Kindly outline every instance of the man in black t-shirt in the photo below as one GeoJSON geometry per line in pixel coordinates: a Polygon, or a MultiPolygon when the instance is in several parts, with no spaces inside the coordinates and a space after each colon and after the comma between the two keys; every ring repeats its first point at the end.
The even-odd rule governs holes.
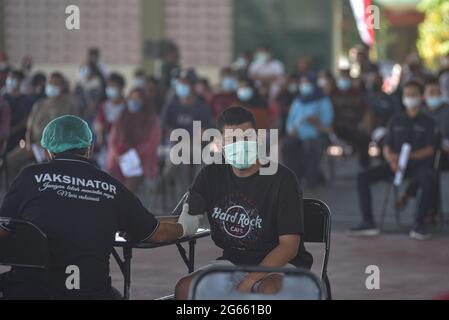
{"type": "Polygon", "coordinates": [[[387,163],[365,170],[358,175],[358,192],[360,205],[363,217],[363,222],[350,230],[350,234],[357,236],[375,236],[380,233],[374,221],[372,206],[371,185],[378,182],[391,180],[399,170],[399,162],[401,150],[405,144],[409,144],[411,148],[408,164],[404,174],[408,178],[413,178],[417,185],[422,191],[418,205],[415,226],[410,233],[410,237],[419,240],[425,240],[430,238],[431,234],[427,228],[425,220],[433,206],[434,195],[436,190],[436,179],[433,167],[433,158],[435,153],[436,139],[435,133],[436,126],[433,120],[421,111],[423,100],[423,88],[418,82],[410,81],[403,86],[403,101],[406,111],[393,117],[388,126],[388,133],[385,141],[384,154],[387,163]]]}
{"type": "MultiPolygon", "coordinates": [[[[49,123],[44,131],[41,143],[46,150],[51,161],[47,163],[26,167],[16,179],[4,199],[0,212],[0,217],[29,221],[41,229],[48,237],[50,256],[50,264],[47,271],[13,267],[9,275],[4,294],[7,299],[114,299],[109,272],[109,259],[117,231],[123,231],[129,240],[134,241],[162,242],[171,241],[195,233],[199,225],[199,218],[187,215],[188,206],[185,207],[178,223],[166,221],[161,222],[145,209],[139,200],[119,182],[106,173],[96,168],[90,161],[92,146],[92,134],[86,122],[75,116],[64,116],[49,123]],[[77,270],[79,286],[67,287],[66,281],[73,270],[77,270]]],[[[6,237],[14,233],[14,223],[0,223],[0,237],[6,237]]]]}
{"type": "MultiPolygon", "coordinates": [[[[269,267],[302,266],[311,268],[311,261],[301,266],[301,259],[306,252],[301,242],[301,235],[303,231],[303,206],[302,191],[293,173],[283,166],[279,166],[277,172],[272,175],[262,175],[263,168],[258,159],[258,144],[256,134],[244,135],[257,127],[254,118],[248,110],[236,106],[223,112],[218,119],[218,126],[223,136],[223,148],[226,164],[216,164],[205,167],[196,178],[191,188],[189,202],[191,215],[201,215],[206,213],[210,224],[212,238],[216,245],[223,250],[223,255],[211,265],[239,265],[269,267]]],[[[250,273],[238,275],[230,285],[242,292],[274,293],[280,289],[282,276],[273,274],[250,273]]],[[[190,284],[195,274],[191,274],[178,282],[175,292],[176,299],[186,299],[190,284]]]]}

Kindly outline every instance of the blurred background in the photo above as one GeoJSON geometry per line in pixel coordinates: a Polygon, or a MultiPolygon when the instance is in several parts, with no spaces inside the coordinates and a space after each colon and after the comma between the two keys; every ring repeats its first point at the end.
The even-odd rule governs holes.
{"type": "MultiPolygon", "coordinates": [[[[390,181],[372,187],[376,217],[386,215],[382,227],[387,236],[371,241],[350,241],[343,231],[361,220],[358,198],[357,175],[363,170],[385,163],[381,151],[387,125],[392,118],[403,111],[403,85],[412,79],[431,91],[428,95],[440,98],[441,108],[449,109],[449,0],[71,0],[0,0],[0,126],[2,194],[23,165],[43,161],[39,141],[44,125],[56,116],[68,113],[80,115],[91,125],[96,137],[95,160],[100,167],[109,172],[137,194],[151,211],[158,215],[168,214],[186,190],[201,166],[171,164],[168,155],[172,143],[169,139],[171,130],[183,128],[192,133],[192,122],[199,119],[205,127],[212,127],[220,112],[236,104],[249,108],[256,118],[259,129],[279,129],[280,160],[297,174],[305,190],[305,196],[324,200],[330,205],[333,215],[333,240],[335,244],[330,263],[330,276],[334,278],[337,298],[428,298],[447,290],[449,257],[446,249],[449,244],[447,222],[449,204],[448,179],[445,170],[435,169],[441,179],[437,213],[428,220],[438,238],[432,242],[416,245],[405,236],[414,224],[415,205],[400,206],[398,197],[389,196],[390,181]],[[303,99],[306,84],[312,84],[313,96],[327,99],[332,107],[325,116],[324,130],[308,144],[300,129],[293,138],[288,125],[295,102],[312,103],[315,99],[303,99]],[[348,273],[363,273],[362,268],[374,261],[387,269],[386,288],[381,294],[366,291],[360,279],[351,278],[348,273]],[[123,172],[118,159],[131,149],[137,150],[143,169],[143,176],[129,177],[123,172]],[[71,4],[80,8],[80,30],[68,30],[66,8],[71,4]],[[404,280],[404,265],[408,266],[408,278],[404,280]],[[135,100],[143,103],[135,109],[135,100]],[[61,109],[51,109],[56,103],[61,109]]],[[[158,279],[159,287],[150,290],[144,286],[146,276],[143,268],[136,276],[138,286],[134,293],[137,298],[163,295],[168,283],[183,273],[179,267],[170,277],[158,279]]],[[[440,151],[448,159],[449,135],[440,151]]],[[[214,252],[210,244],[199,249],[205,254],[214,252]]],[[[172,261],[157,267],[165,272],[172,261]]],[[[423,95],[422,110],[428,107],[423,95]]],[[[142,266],[149,262],[141,255],[142,266]]],[[[449,121],[441,125],[448,128],[449,121]]]]}

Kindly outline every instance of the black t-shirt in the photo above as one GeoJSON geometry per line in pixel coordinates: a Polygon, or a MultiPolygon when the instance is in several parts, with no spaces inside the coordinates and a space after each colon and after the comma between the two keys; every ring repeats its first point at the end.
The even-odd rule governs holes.
{"type": "MultiPolygon", "coordinates": [[[[389,146],[395,153],[400,154],[402,147],[405,143],[409,143],[411,146],[413,151],[419,150],[429,146],[436,146],[436,130],[437,130],[435,122],[428,116],[421,112],[414,118],[409,117],[406,113],[399,114],[393,117],[388,126],[388,133],[386,137],[385,144],[389,146]]],[[[432,159],[430,158],[411,162],[410,165],[427,165],[432,166],[432,159]]]]}
{"type": "Polygon", "coordinates": [[[204,103],[201,99],[197,98],[192,105],[183,105],[177,97],[172,102],[167,108],[163,116],[163,122],[165,127],[172,129],[183,129],[187,130],[191,135],[193,131],[193,121],[200,121],[203,129],[211,128],[211,116],[210,107],[204,103]]]}
{"type": "MultiPolygon", "coordinates": [[[[13,270],[14,277],[18,279],[29,278],[29,274],[38,275],[32,279],[39,281],[43,288],[51,288],[52,297],[63,298],[95,298],[102,295],[111,288],[109,274],[109,258],[112,250],[116,232],[125,231],[131,240],[140,241],[151,237],[158,226],[158,221],[147,211],[136,197],[115,179],[98,169],[86,160],[80,157],[70,155],[59,158],[48,163],[26,167],[16,179],[5,197],[0,213],[0,217],[14,218],[31,222],[40,228],[48,237],[50,249],[50,269],[43,277],[42,272],[19,269],[13,270]],[[65,283],[67,277],[66,268],[73,265],[78,266],[80,273],[80,290],[67,290],[65,283]]],[[[1,226],[7,229],[12,226],[1,226]]]]}
{"type": "Polygon", "coordinates": [[[216,245],[223,250],[223,258],[237,265],[259,265],[267,254],[279,244],[279,236],[286,235],[301,235],[303,231],[303,205],[302,191],[293,173],[285,167],[280,165],[276,175],[262,175],[258,174],[245,178],[239,178],[234,174],[230,165],[211,165],[204,168],[196,178],[191,188],[190,205],[190,211],[193,215],[206,213],[210,224],[212,238],[216,245]]]}

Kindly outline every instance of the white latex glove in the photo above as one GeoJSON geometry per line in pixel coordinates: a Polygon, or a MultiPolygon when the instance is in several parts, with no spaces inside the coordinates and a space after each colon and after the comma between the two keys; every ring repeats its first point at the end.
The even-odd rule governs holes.
{"type": "Polygon", "coordinates": [[[190,236],[195,235],[200,225],[200,222],[201,216],[197,216],[191,215],[189,213],[189,206],[187,203],[183,205],[183,209],[180,216],[178,220],[178,223],[182,225],[183,231],[183,237],[187,237],[190,236]]]}

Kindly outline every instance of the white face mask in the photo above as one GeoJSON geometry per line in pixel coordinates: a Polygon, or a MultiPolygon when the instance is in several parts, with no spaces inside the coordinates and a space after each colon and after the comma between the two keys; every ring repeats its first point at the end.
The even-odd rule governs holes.
{"type": "Polygon", "coordinates": [[[403,103],[406,108],[410,110],[411,109],[416,109],[420,107],[422,103],[422,99],[419,97],[404,97],[403,99],[403,103]]]}
{"type": "Polygon", "coordinates": [[[115,105],[111,103],[107,103],[105,106],[105,116],[107,121],[112,124],[113,123],[117,122],[123,112],[125,108],[125,106],[124,104],[120,105],[115,105]]]}

